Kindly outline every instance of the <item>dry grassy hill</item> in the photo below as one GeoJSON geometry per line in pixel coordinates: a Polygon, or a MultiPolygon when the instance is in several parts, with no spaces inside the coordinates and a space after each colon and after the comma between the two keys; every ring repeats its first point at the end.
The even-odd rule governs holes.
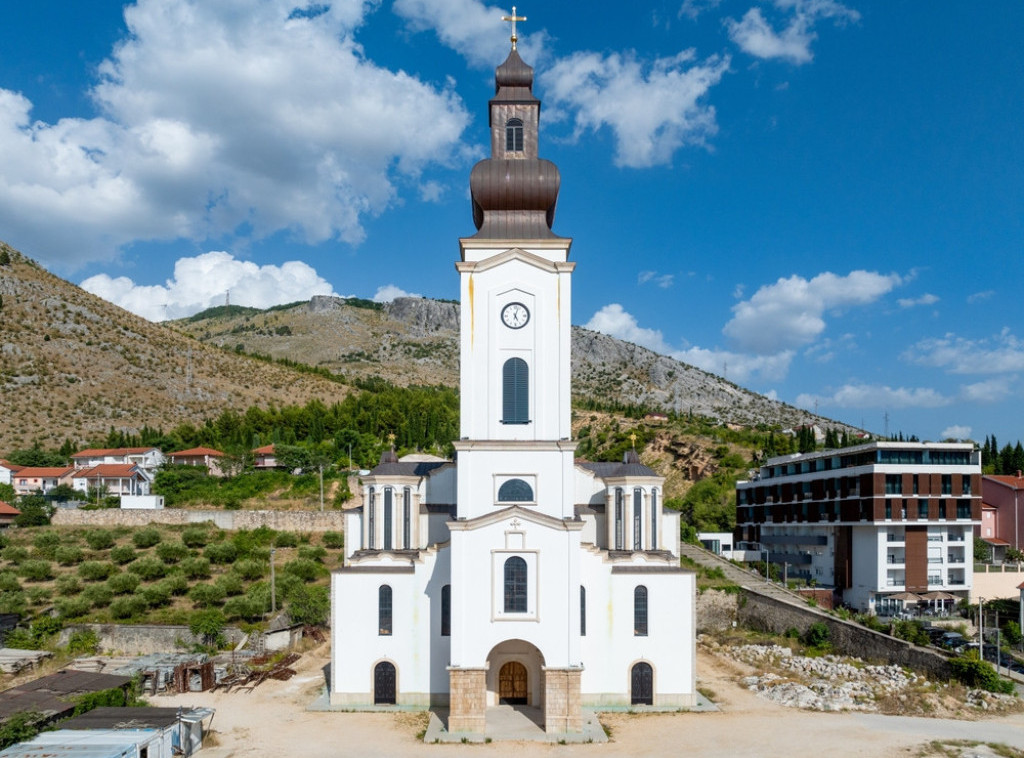
{"type": "Polygon", "coordinates": [[[327,379],[227,352],[136,316],[53,275],[1,242],[0,250],[6,250],[12,263],[0,267],[0,407],[4,408],[0,425],[0,451],[27,447],[38,441],[43,447],[58,447],[66,437],[77,443],[104,436],[111,427],[136,431],[144,425],[169,429],[182,422],[200,422],[226,408],[243,409],[253,404],[300,403],[315,397],[328,401],[343,395],[348,388],[327,379]]]}

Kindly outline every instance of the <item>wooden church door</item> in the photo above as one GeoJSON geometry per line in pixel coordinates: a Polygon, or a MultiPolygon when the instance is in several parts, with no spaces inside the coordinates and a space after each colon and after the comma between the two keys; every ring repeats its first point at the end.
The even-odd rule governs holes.
{"type": "Polygon", "coordinates": [[[374,668],[374,704],[396,704],[396,670],[393,664],[389,662],[381,662],[374,668]]]}
{"type": "Polygon", "coordinates": [[[499,672],[499,701],[508,704],[527,704],[528,700],[527,690],[528,684],[527,668],[519,661],[509,661],[502,666],[499,672]]]}

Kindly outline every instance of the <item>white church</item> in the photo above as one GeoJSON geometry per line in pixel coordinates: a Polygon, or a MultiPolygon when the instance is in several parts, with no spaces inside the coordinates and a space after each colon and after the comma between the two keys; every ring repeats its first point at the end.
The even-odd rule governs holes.
{"type": "Polygon", "coordinates": [[[329,694],[333,705],[355,707],[392,705],[449,708],[448,732],[484,733],[486,708],[502,704],[537,706],[548,733],[574,733],[583,730],[582,708],[637,707],[673,708],[695,705],[695,576],[679,566],[679,513],[663,511],[663,480],[631,450],[620,464],[576,461],[570,423],[571,240],[551,232],[561,177],[555,164],[538,157],[539,100],[532,93],[533,71],[518,55],[513,24],[512,50],[496,72],[496,93],[489,103],[491,157],[476,164],[470,178],[475,235],[460,239],[461,325],[461,428],[454,461],[386,453],[363,481],[363,505],[347,515],[345,563],[332,574],[332,657],[329,694]]]}

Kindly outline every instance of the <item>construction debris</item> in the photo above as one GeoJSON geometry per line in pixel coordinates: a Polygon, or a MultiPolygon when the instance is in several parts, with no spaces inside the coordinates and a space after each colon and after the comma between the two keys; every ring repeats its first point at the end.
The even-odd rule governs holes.
{"type": "Polygon", "coordinates": [[[239,665],[236,671],[215,683],[213,690],[222,688],[229,693],[233,689],[250,692],[269,678],[285,682],[296,674],[295,670],[290,666],[300,659],[300,654],[292,653],[272,663],[273,658],[269,656],[261,656],[253,658],[247,663],[239,665]]]}

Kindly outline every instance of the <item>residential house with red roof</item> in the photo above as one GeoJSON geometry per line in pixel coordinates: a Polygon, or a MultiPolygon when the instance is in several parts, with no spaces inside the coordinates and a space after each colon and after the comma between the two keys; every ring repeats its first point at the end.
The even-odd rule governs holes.
{"type": "Polygon", "coordinates": [[[151,475],[164,463],[166,459],[162,451],[155,447],[134,447],[132,448],[93,449],[86,449],[78,452],[71,457],[72,463],[77,470],[104,464],[134,464],[151,475]]]}
{"type": "Polygon", "coordinates": [[[71,487],[88,495],[100,491],[115,496],[148,495],[152,481],[151,476],[137,464],[100,464],[75,471],[71,478],[71,487]]]}
{"type": "Polygon", "coordinates": [[[13,476],[24,467],[14,464],[0,458],[0,484],[13,484],[13,476]]]}
{"type": "Polygon", "coordinates": [[[71,475],[75,472],[74,467],[24,467],[15,474],[12,483],[17,495],[27,495],[38,491],[45,494],[61,484],[70,484],[71,475]]]}
{"type": "Polygon", "coordinates": [[[221,460],[224,456],[224,453],[215,449],[201,446],[172,453],[168,456],[170,463],[178,465],[203,466],[207,468],[210,475],[219,477],[224,475],[221,465],[221,460]]]}
{"type": "Polygon", "coordinates": [[[255,449],[252,451],[254,455],[254,468],[259,469],[271,469],[278,468],[278,463],[275,456],[275,448],[274,444],[269,444],[255,449]]]}
{"type": "MultiPolygon", "coordinates": [[[[1024,546],[1024,491],[1024,474],[1018,470],[1015,475],[987,475],[982,477],[982,493],[983,503],[995,509],[993,538],[1002,543],[1019,550],[1024,546]]],[[[984,539],[989,539],[983,532],[980,536],[984,539]]]]}
{"type": "Polygon", "coordinates": [[[11,525],[16,517],[20,515],[20,511],[6,502],[0,501],[0,527],[5,527],[11,525]]]}

